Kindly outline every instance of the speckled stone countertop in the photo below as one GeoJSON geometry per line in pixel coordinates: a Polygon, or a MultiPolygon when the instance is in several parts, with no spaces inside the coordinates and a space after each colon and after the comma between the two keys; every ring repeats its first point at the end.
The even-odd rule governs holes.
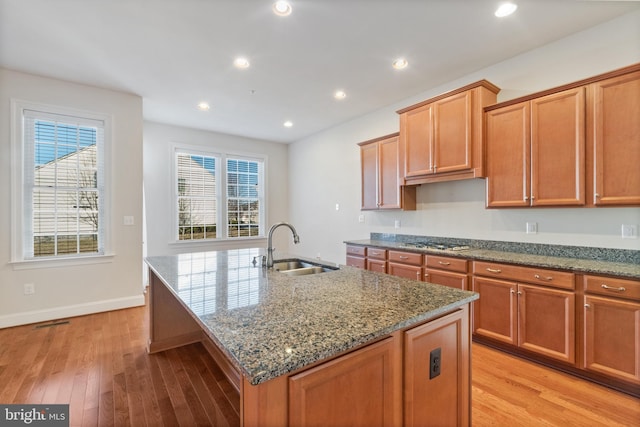
{"type": "MultiPolygon", "coordinates": [[[[478,299],[476,293],[343,266],[339,270],[307,276],[290,276],[251,265],[253,258],[262,254],[263,250],[256,248],[149,257],[145,260],[155,274],[190,312],[209,336],[229,358],[250,383],[255,385],[349,350],[393,332],[433,318],[478,299]]],[[[285,254],[276,253],[276,260],[294,258],[285,254]]]]}
{"type": "MultiPolygon", "coordinates": [[[[588,273],[610,275],[631,278],[640,279],[640,265],[637,261],[637,251],[617,250],[609,250],[597,248],[582,248],[546,245],[532,245],[512,243],[493,242],[507,250],[491,249],[491,245],[486,242],[457,239],[434,238],[446,242],[450,239],[452,243],[469,245],[470,249],[458,251],[446,251],[434,249],[420,249],[406,245],[407,242],[420,241],[419,237],[413,236],[396,240],[380,239],[374,234],[371,239],[347,241],[344,243],[362,246],[368,246],[429,254],[442,255],[476,260],[508,263],[563,270],[568,270],[580,273],[588,273]],[[541,253],[516,252],[508,249],[514,248],[520,250],[528,245],[541,253]],[[580,255],[588,256],[595,259],[580,258],[580,255]],[[610,259],[622,260],[627,262],[610,261],[610,259]],[[571,256],[573,250],[576,254],[571,256]]],[[[422,239],[428,240],[429,236],[422,239]]]]}

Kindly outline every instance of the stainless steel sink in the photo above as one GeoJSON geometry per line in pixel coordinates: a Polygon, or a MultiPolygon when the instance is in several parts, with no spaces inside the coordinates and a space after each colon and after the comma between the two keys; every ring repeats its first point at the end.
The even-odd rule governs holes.
{"type": "Polygon", "coordinates": [[[338,270],[338,267],[334,267],[326,265],[313,263],[297,259],[288,259],[286,260],[280,260],[274,261],[273,269],[278,272],[292,276],[316,274],[338,270]]]}

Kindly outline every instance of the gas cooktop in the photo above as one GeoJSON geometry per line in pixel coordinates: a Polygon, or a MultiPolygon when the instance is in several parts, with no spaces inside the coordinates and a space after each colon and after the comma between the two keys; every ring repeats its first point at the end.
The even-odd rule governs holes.
{"type": "Polygon", "coordinates": [[[463,245],[447,243],[430,241],[419,241],[417,242],[405,242],[401,244],[401,246],[413,248],[426,249],[438,250],[445,251],[456,251],[467,250],[471,248],[467,245],[463,245]]]}

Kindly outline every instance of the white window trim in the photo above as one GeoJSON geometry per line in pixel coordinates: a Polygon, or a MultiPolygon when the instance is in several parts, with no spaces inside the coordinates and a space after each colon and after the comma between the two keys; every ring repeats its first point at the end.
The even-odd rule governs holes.
{"type": "Polygon", "coordinates": [[[11,158],[12,162],[11,179],[11,258],[10,262],[15,270],[36,268],[62,267],[67,266],[111,262],[115,254],[112,251],[111,240],[112,226],[110,213],[111,209],[111,131],[112,117],[106,114],[71,108],[16,99],[11,99],[11,158]],[[104,212],[104,254],[85,254],[61,255],[48,257],[24,258],[24,244],[23,235],[25,206],[23,198],[24,188],[25,158],[23,138],[23,115],[25,110],[33,110],[62,115],[85,118],[104,122],[104,183],[103,202],[105,207],[104,212]]]}
{"type": "Polygon", "coordinates": [[[179,143],[171,143],[170,152],[172,168],[171,194],[172,238],[167,244],[176,245],[186,249],[190,247],[197,248],[219,244],[227,244],[235,242],[265,241],[267,231],[267,212],[268,208],[267,195],[268,156],[263,154],[223,150],[179,143]],[[224,237],[217,237],[213,239],[179,240],[177,234],[179,220],[175,204],[177,199],[177,188],[176,184],[178,178],[176,154],[179,150],[193,154],[219,158],[221,165],[216,165],[216,176],[224,176],[224,186],[219,178],[216,183],[218,197],[225,201],[220,203],[217,215],[218,226],[224,229],[224,237]],[[261,223],[260,234],[256,236],[231,238],[227,237],[228,228],[226,174],[226,161],[229,157],[244,160],[261,161],[263,165],[263,173],[262,196],[263,206],[260,219],[261,223]]]}

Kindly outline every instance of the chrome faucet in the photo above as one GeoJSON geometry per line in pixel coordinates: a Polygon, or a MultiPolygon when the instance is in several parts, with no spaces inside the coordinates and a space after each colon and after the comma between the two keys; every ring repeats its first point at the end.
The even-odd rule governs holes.
{"type": "Polygon", "coordinates": [[[273,225],[270,229],[268,236],[268,244],[267,253],[266,268],[272,268],[274,264],[273,255],[274,250],[272,240],[272,236],[275,229],[281,226],[286,226],[292,231],[293,235],[294,243],[296,244],[300,242],[299,237],[295,229],[291,224],[284,222],[280,222],[273,225]]]}

